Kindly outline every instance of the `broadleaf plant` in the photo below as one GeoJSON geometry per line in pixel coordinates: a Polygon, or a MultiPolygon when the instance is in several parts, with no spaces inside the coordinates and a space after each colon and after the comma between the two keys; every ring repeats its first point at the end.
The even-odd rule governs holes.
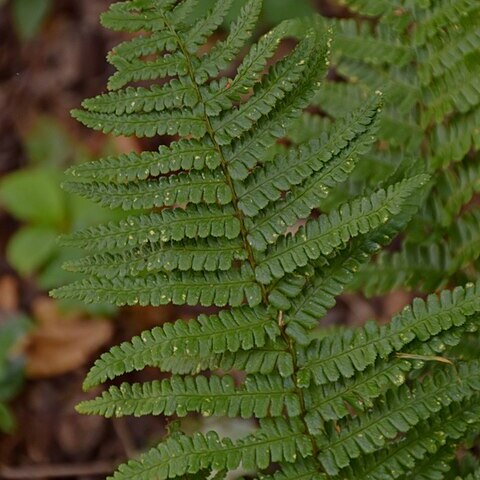
{"type": "Polygon", "coordinates": [[[197,0],[134,0],[113,4],[101,20],[110,29],[140,34],[114,48],[108,58],[117,71],[109,81],[110,92],[86,101],[73,115],[88,127],[117,135],[170,136],[170,143],[154,151],[113,156],[71,168],[68,188],[105,205],[134,211],[125,220],[83,230],[65,238],[66,243],[90,250],[88,257],[67,266],[86,275],[84,280],[53,291],[54,296],[121,305],[197,305],[218,308],[218,312],[165,324],[112,348],[98,359],[84,382],[87,390],[130,372],[152,366],[171,375],[158,381],[110,386],[101,396],[78,405],[79,412],[106,416],[141,415],[242,417],[259,419],[257,431],[237,441],[213,432],[188,435],[175,429],[156,447],[120,466],[111,478],[116,480],[207,479],[222,479],[240,466],[258,472],[256,478],[281,480],[454,478],[464,467],[456,463],[455,450],[471,448],[480,430],[480,367],[475,351],[480,314],[480,284],[471,283],[417,299],[383,326],[371,321],[361,328],[321,329],[319,322],[370,257],[405,229],[420,207],[431,181],[431,170],[420,162],[412,168],[408,157],[374,187],[343,203],[335,202],[333,194],[345,188],[355,166],[375,142],[384,99],[379,89],[328,127],[320,120],[311,138],[300,142],[305,109],[319,96],[329,63],[332,33],[319,18],[284,22],[258,39],[240,61],[233,77],[224,72],[242,53],[260,15],[262,0],[246,0],[227,37],[214,44],[207,42],[229,11],[231,1],[220,0],[202,17],[191,18],[197,0]],[[472,354],[459,350],[464,341],[472,343],[472,354]],[[296,42],[281,42],[294,36],[296,42]]]}

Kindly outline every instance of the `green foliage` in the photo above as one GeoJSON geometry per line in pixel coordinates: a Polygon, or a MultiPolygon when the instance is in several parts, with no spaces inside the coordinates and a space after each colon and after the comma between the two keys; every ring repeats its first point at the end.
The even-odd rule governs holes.
{"type": "Polygon", "coordinates": [[[72,280],[74,276],[68,273],[61,274],[61,264],[79,257],[81,253],[69,247],[61,247],[57,240],[59,235],[90,224],[112,218],[118,218],[118,214],[103,210],[94,203],[65,193],[60,186],[64,178],[59,168],[79,160],[87,158],[82,149],[75,145],[58,124],[49,117],[40,117],[26,133],[24,143],[30,165],[23,169],[4,176],[0,182],[0,205],[12,216],[22,222],[22,226],[12,235],[7,246],[6,253],[8,262],[21,275],[27,277],[36,275],[39,285],[47,289],[72,280]]]}
{"type": "Polygon", "coordinates": [[[471,267],[478,255],[478,246],[471,250],[465,242],[472,244],[479,233],[478,218],[473,222],[463,217],[479,187],[478,162],[478,129],[480,110],[480,93],[478,82],[480,14],[478,2],[467,0],[392,2],[361,0],[343,0],[345,4],[360,15],[360,19],[330,20],[338,32],[332,55],[334,67],[342,77],[342,82],[327,82],[316,97],[315,104],[335,119],[345,114],[345,96],[360,105],[375,89],[384,88],[386,92],[386,114],[380,119],[378,133],[379,141],[361,160],[352,178],[355,183],[351,189],[356,192],[377,184],[379,177],[372,173],[378,162],[372,164],[372,159],[381,155],[383,178],[397,168],[398,161],[407,151],[417,163],[423,160],[427,171],[433,175],[429,191],[420,211],[405,231],[401,249],[394,254],[382,253],[375,264],[366,266],[353,288],[362,286],[367,295],[381,294],[400,287],[430,291],[444,286],[448,281],[461,282],[479,277],[471,267]],[[456,258],[456,251],[461,251],[461,260],[456,258]]]}
{"type": "Polygon", "coordinates": [[[53,5],[52,0],[12,0],[12,5],[11,5],[14,24],[20,39],[24,41],[32,39],[41,27],[43,22],[49,13],[53,5]]]}
{"type": "MultiPolygon", "coordinates": [[[[169,134],[172,140],[157,151],[116,155],[71,168],[67,188],[103,205],[133,211],[126,219],[84,229],[65,237],[64,243],[91,251],[88,257],[69,263],[67,268],[84,273],[85,279],[53,291],[55,297],[128,305],[196,305],[218,308],[211,314],[164,324],[110,349],[95,362],[84,383],[86,390],[149,366],[166,373],[161,380],[140,384],[121,382],[77,406],[81,413],[110,416],[141,415],[242,417],[259,419],[257,430],[237,441],[212,431],[191,435],[174,430],[157,446],[120,467],[110,479],[224,478],[239,467],[256,472],[257,479],[361,479],[454,478],[456,450],[469,449],[480,430],[480,368],[476,354],[480,314],[480,287],[460,270],[478,259],[478,213],[462,209],[477,189],[477,165],[468,159],[441,173],[436,170],[439,156],[429,151],[425,166],[411,161],[429,131],[410,111],[421,97],[410,66],[417,54],[439,41],[437,31],[457,9],[419,6],[411,9],[423,22],[411,37],[418,51],[403,42],[404,16],[392,13],[392,2],[361,0],[346,1],[362,13],[381,15],[378,38],[352,21],[340,26],[334,58],[349,57],[344,75],[355,71],[363,81],[324,86],[332,33],[319,18],[284,22],[258,39],[244,55],[231,79],[226,72],[254,30],[262,0],[245,1],[228,34],[216,43],[206,41],[227,16],[231,2],[216,1],[208,11],[195,0],[134,0],[113,4],[102,18],[103,25],[118,31],[143,33],[115,47],[108,59],[117,70],[109,81],[109,92],[85,101],[73,115],[88,127],[120,135],[151,136],[169,134]],[[383,326],[371,321],[362,327],[319,331],[319,322],[335,304],[337,296],[372,267],[364,287],[375,292],[376,275],[383,272],[367,264],[369,258],[409,226],[407,236],[422,236],[422,227],[429,228],[427,255],[411,240],[413,253],[379,253],[396,257],[397,277],[384,275],[383,285],[394,279],[395,286],[446,285],[452,276],[466,285],[419,298],[383,326]],[[315,121],[307,106],[324,102],[332,120],[315,121]],[[378,83],[387,79],[389,99],[397,99],[399,113],[390,105],[380,114],[383,98],[378,83]],[[416,268],[439,269],[435,278],[423,271],[421,278],[404,273],[413,257],[416,268]],[[294,35],[296,45],[276,53],[281,41],[294,35]],[[437,250],[449,256],[444,262],[433,262],[437,250]],[[382,155],[387,141],[396,147],[393,153],[382,155]],[[374,169],[370,185],[361,175],[374,169]],[[450,240],[460,249],[456,256],[450,240]]],[[[463,111],[475,102],[462,102],[454,91],[450,100],[439,95],[428,121],[438,122],[438,112],[463,111]]],[[[451,57],[440,55],[435,72],[451,57]]]]}

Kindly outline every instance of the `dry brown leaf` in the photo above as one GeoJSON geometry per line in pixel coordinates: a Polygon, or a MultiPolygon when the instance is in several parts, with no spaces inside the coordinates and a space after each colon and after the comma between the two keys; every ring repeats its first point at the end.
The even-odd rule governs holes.
{"type": "Polygon", "coordinates": [[[19,303],[18,288],[17,282],[14,277],[7,275],[0,278],[0,311],[8,313],[12,313],[17,311],[19,303]]]}
{"type": "Polygon", "coordinates": [[[32,308],[37,327],[30,335],[26,349],[26,374],[28,378],[45,378],[60,375],[76,369],[85,364],[93,353],[110,340],[113,334],[113,326],[109,320],[102,318],[90,318],[77,314],[66,315],[61,313],[53,300],[44,297],[40,297],[33,302],[32,308]]]}

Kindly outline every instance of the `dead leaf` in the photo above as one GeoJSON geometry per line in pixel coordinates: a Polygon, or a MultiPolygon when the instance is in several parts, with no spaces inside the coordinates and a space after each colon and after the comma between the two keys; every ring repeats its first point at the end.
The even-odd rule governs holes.
{"type": "Polygon", "coordinates": [[[109,320],[102,318],[91,318],[78,314],[62,314],[53,300],[44,297],[40,297],[33,302],[32,308],[37,327],[29,337],[26,349],[26,374],[28,378],[45,378],[60,375],[76,369],[85,364],[93,353],[108,342],[113,334],[113,326],[109,320]]]}
{"type": "Polygon", "coordinates": [[[448,364],[454,366],[454,363],[449,359],[445,357],[440,356],[428,355],[419,355],[415,354],[403,353],[400,352],[395,355],[399,358],[415,360],[424,361],[431,361],[448,364]]]}
{"type": "Polygon", "coordinates": [[[17,311],[19,303],[18,289],[18,285],[14,277],[8,275],[0,278],[0,311],[7,313],[12,313],[17,311]]]}

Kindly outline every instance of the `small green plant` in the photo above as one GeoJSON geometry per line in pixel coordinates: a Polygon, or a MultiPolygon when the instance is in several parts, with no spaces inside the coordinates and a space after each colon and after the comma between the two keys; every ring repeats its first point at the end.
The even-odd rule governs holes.
{"type": "MultiPolygon", "coordinates": [[[[31,40],[38,32],[52,9],[53,5],[52,0],[10,0],[9,4],[14,25],[19,38],[23,41],[31,40]]],[[[7,0],[0,1],[0,7],[3,3],[7,3],[7,0]]]]}
{"type": "Polygon", "coordinates": [[[265,480],[390,479],[450,479],[473,472],[455,459],[456,450],[471,450],[480,431],[480,366],[477,356],[480,297],[480,282],[416,300],[384,326],[371,322],[360,328],[321,330],[319,323],[370,256],[404,230],[420,207],[432,179],[431,168],[399,158],[394,171],[378,179],[376,187],[340,205],[332,194],[344,188],[361,156],[370,152],[378,130],[383,95],[378,90],[321,132],[327,122],[305,123],[304,111],[319,94],[329,61],[332,34],[320,19],[283,22],[259,39],[244,56],[232,79],[221,74],[239,56],[260,15],[262,0],[246,0],[227,37],[205,50],[204,45],[228,13],[231,1],[219,0],[202,17],[191,16],[196,0],[134,0],[113,4],[101,20],[110,29],[144,33],[115,47],[108,58],[117,71],[109,80],[109,92],[87,101],[73,115],[88,127],[117,135],[172,136],[171,143],[154,151],[109,157],[70,168],[69,189],[104,205],[138,211],[122,221],[85,229],[67,237],[65,243],[90,250],[91,255],[68,265],[88,278],[53,291],[55,297],[129,305],[195,305],[219,307],[218,313],[165,324],[115,347],[99,358],[85,380],[86,390],[132,371],[151,366],[172,374],[161,381],[111,386],[102,395],[77,407],[83,413],[109,416],[142,415],[243,417],[258,419],[258,430],[237,441],[213,432],[188,435],[175,429],[156,447],[125,464],[112,476],[114,480],[223,479],[240,465],[265,480]],[[295,47],[272,62],[282,39],[294,36],[298,41],[295,47]],[[243,371],[245,378],[238,382],[231,372],[243,371]],[[457,349],[471,341],[471,352],[457,349]],[[310,141],[299,139],[317,130],[310,141]],[[276,142],[285,137],[295,137],[293,142],[276,142]]]}
{"type": "Polygon", "coordinates": [[[102,221],[119,218],[118,212],[108,212],[92,202],[68,194],[62,190],[61,185],[64,177],[61,169],[77,161],[88,159],[88,155],[78,147],[55,121],[47,117],[41,117],[26,134],[24,144],[29,162],[27,167],[7,175],[0,180],[0,206],[16,219],[22,223],[21,227],[14,233],[7,246],[6,256],[11,266],[21,275],[25,277],[35,275],[40,288],[50,289],[75,279],[74,275],[62,271],[61,267],[63,263],[79,257],[79,250],[61,246],[57,240],[59,235],[102,221]]]}

